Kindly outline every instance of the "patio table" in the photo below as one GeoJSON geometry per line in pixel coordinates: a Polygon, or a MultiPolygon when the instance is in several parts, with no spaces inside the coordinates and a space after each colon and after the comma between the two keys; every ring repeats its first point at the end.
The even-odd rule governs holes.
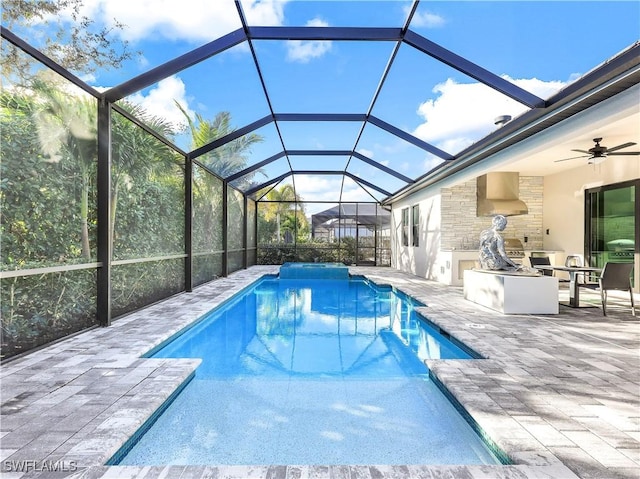
{"type": "Polygon", "coordinates": [[[536,266],[536,269],[543,270],[561,271],[568,272],[570,277],[569,286],[569,303],[561,302],[561,304],[571,307],[577,308],[580,307],[595,307],[594,305],[587,305],[581,306],[579,299],[579,290],[578,275],[590,273],[600,274],[602,272],[601,268],[582,266],[584,267],[576,266],[536,266]]]}

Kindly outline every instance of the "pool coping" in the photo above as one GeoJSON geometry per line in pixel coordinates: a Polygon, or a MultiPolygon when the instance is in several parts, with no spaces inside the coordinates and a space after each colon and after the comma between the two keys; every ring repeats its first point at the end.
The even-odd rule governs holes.
{"type": "MultiPolygon", "coordinates": [[[[177,466],[155,467],[107,466],[103,464],[195,370],[199,360],[153,359],[140,356],[265,274],[277,273],[277,267],[250,268],[163,301],[115,321],[111,327],[91,330],[2,365],[0,376],[2,396],[2,458],[3,478],[54,477],[51,472],[32,468],[24,473],[13,470],[31,460],[75,469],[54,473],[61,477],[257,477],[359,477],[368,478],[497,477],[512,478],[637,477],[640,473],[640,426],[637,415],[627,411],[638,405],[637,389],[638,365],[619,360],[630,356],[627,348],[601,352],[580,363],[585,369],[568,368],[557,372],[558,366],[539,364],[549,353],[521,347],[516,362],[509,355],[520,336],[508,325],[524,323],[533,331],[550,327],[555,335],[575,335],[575,330],[564,331],[560,320],[531,315],[504,316],[463,300],[460,288],[450,288],[388,268],[350,267],[350,273],[361,275],[378,284],[388,284],[428,305],[418,309],[433,323],[483,355],[485,359],[427,361],[432,374],[515,463],[507,466],[395,466],[373,465],[315,466],[286,465],[268,466],[177,466]],[[557,389],[577,379],[584,381],[590,367],[596,372],[595,377],[607,383],[622,400],[616,407],[595,393],[593,383],[583,393],[585,402],[575,415],[566,413],[572,407],[557,389]],[[559,414],[561,419],[545,417],[545,410],[559,414]],[[596,447],[602,443],[601,458],[596,447]]],[[[632,336],[631,347],[638,334],[638,322],[629,314],[613,312],[607,320],[632,336]]],[[[573,329],[585,322],[603,321],[593,312],[567,311],[573,329]]],[[[606,341],[596,345],[605,350],[606,341]]]]}

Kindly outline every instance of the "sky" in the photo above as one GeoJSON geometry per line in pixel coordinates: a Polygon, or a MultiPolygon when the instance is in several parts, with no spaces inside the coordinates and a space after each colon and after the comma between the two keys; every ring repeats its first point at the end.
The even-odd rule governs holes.
{"type": "MultiPolygon", "coordinates": [[[[409,29],[546,100],[551,95],[640,39],[640,2],[631,1],[490,1],[421,1],[409,29]]],[[[371,114],[453,155],[497,128],[492,121],[498,115],[519,116],[528,108],[404,43],[400,48],[371,114]]],[[[257,41],[253,45],[274,112],[279,113],[367,113],[395,44],[390,42],[257,41]]],[[[98,88],[109,88],[241,27],[237,11],[232,0],[84,0],[84,13],[101,24],[111,25],[115,18],[127,27],[117,33],[142,54],[116,71],[104,71],[83,79],[98,88]]],[[[212,119],[218,111],[230,111],[234,126],[242,127],[271,113],[246,42],[126,98],[181,126],[186,121],[175,105],[176,101],[190,114],[212,119]]],[[[356,145],[362,124],[351,122],[298,123],[278,122],[279,131],[273,123],[255,131],[265,139],[251,150],[249,165],[282,151],[279,133],[288,149],[353,149],[411,178],[419,177],[442,160],[368,123],[356,145]]],[[[242,0],[242,4],[249,26],[298,26],[403,27],[411,4],[410,0],[370,1],[242,0]]],[[[296,191],[306,200],[335,200],[342,188],[342,200],[370,200],[374,199],[352,180],[336,176],[295,176],[296,191]]],[[[393,193],[406,183],[353,157],[347,171],[393,193]]],[[[293,169],[344,169],[349,157],[291,157],[293,169]]],[[[264,168],[267,177],[274,177],[289,169],[286,157],[264,168]]],[[[187,135],[177,138],[178,146],[190,151],[187,135]]],[[[28,42],[39,33],[37,28],[24,33],[28,42]]],[[[370,190],[377,200],[386,195],[370,190]]]]}

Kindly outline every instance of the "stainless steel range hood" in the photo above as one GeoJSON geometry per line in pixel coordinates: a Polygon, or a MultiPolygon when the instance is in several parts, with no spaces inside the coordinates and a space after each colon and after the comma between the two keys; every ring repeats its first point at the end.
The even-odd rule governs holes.
{"type": "Polygon", "coordinates": [[[528,209],[525,203],[519,199],[519,176],[518,172],[492,172],[477,178],[477,216],[488,216],[501,215],[508,216],[528,214],[528,209]]]}

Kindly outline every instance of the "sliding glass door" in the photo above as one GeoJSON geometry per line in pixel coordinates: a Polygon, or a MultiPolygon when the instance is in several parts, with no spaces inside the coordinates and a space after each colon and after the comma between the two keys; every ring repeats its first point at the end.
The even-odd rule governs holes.
{"type": "Polygon", "coordinates": [[[586,190],[585,194],[586,206],[586,218],[585,251],[590,266],[603,267],[606,262],[625,263],[635,263],[635,280],[636,290],[638,286],[640,221],[638,221],[640,200],[640,179],[586,190]]]}

